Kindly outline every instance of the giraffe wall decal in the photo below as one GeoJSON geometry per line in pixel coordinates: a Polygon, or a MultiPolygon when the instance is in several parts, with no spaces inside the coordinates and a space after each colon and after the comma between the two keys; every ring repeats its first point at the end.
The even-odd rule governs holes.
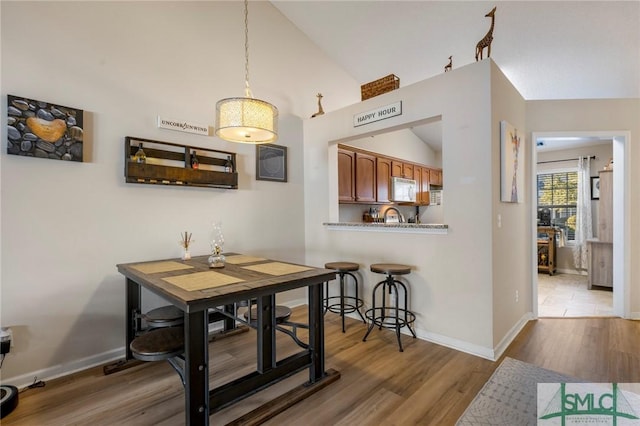
{"type": "Polygon", "coordinates": [[[486,46],[487,50],[487,57],[490,57],[491,49],[491,45],[493,38],[493,33],[495,17],[496,7],[494,7],[485,17],[491,17],[491,25],[489,30],[485,36],[478,42],[476,46],[475,57],[476,61],[483,59],[483,50],[486,46]]]}

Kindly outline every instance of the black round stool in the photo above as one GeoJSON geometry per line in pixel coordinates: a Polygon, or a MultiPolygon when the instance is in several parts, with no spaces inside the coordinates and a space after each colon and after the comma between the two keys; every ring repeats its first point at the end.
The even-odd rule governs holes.
{"type": "Polygon", "coordinates": [[[144,361],[155,361],[166,360],[178,356],[184,352],[184,331],[183,327],[165,327],[152,330],[137,337],[130,343],[130,348],[134,358],[144,361]]]}
{"type": "Polygon", "coordinates": [[[329,296],[328,287],[328,282],[325,282],[325,294],[324,305],[325,313],[328,311],[339,314],[342,320],[342,332],[345,333],[345,313],[357,312],[366,325],[366,321],[359,309],[363,306],[363,300],[359,298],[358,281],[356,277],[352,272],[358,271],[360,266],[356,263],[348,262],[330,262],[325,264],[325,268],[335,270],[338,272],[340,279],[340,291],[339,296],[329,296]],[[350,296],[346,294],[345,287],[345,274],[352,277],[355,289],[355,296],[350,296]]]}
{"type": "Polygon", "coordinates": [[[184,324],[184,312],[175,306],[173,305],[168,305],[153,309],[142,315],[142,317],[145,321],[149,329],[167,327],[172,327],[184,324]]]}
{"type": "MultiPolygon", "coordinates": [[[[289,319],[293,311],[289,307],[282,305],[276,305],[275,314],[277,324],[283,323],[289,319]]],[[[243,314],[244,318],[248,321],[250,325],[255,325],[257,318],[257,306],[254,305],[243,314]]]]}
{"type": "Polygon", "coordinates": [[[398,264],[372,264],[369,269],[375,273],[387,274],[387,278],[380,282],[373,288],[372,297],[372,308],[366,311],[365,315],[370,322],[369,328],[363,339],[364,342],[376,324],[380,329],[385,328],[395,328],[400,353],[403,352],[400,334],[400,329],[406,326],[410,331],[415,339],[416,335],[411,325],[415,320],[415,314],[408,310],[408,295],[406,286],[400,281],[396,280],[393,276],[400,275],[405,275],[411,273],[411,267],[406,265],[398,264]],[[391,297],[395,295],[395,303],[392,299],[387,307],[387,292],[391,297]],[[381,306],[378,304],[376,294],[378,293],[380,297],[381,306]],[[400,296],[404,300],[401,305],[400,296]]]}

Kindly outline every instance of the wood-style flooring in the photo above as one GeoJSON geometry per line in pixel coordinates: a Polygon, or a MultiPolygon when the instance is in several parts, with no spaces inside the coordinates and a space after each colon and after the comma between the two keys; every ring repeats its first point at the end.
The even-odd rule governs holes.
{"type": "MultiPolygon", "coordinates": [[[[404,352],[399,354],[393,331],[375,329],[365,343],[361,341],[367,327],[361,322],[348,318],[346,334],[341,332],[339,316],[329,313],[326,317],[326,368],[339,370],[341,379],[268,421],[266,425],[453,425],[499,364],[408,336],[403,336],[404,352]]],[[[148,363],[106,376],[99,367],[48,382],[44,388],[27,389],[21,393],[18,408],[1,421],[2,425],[184,425],[184,392],[178,376],[167,362],[148,363]]],[[[640,382],[640,322],[611,318],[548,318],[529,322],[504,355],[591,382],[640,382]]],[[[210,347],[212,386],[253,371],[255,359],[255,333],[250,331],[213,342],[210,347]]],[[[309,375],[304,371],[212,416],[211,424],[225,424],[305,381],[309,375]]],[[[289,337],[278,332],[279,359],[298,350],[289,337]]],[[[295,308],[293,320],[305,320],[306,307],[295,308]]]]}

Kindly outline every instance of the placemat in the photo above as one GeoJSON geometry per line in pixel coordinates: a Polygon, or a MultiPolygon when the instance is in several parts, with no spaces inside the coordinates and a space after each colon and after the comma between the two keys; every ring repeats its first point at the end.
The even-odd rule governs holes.
{"type": "Polygon", "coordinates": [[[181,270],[186,269],[191,269],[194,267],[179,262],[173,261],[163,261],[159,262],[155,262],[133,265],[130,267],[148,275],[149,274],[165,272],[181,270]]]}
{"type": "Polygon", "coordinates": [[[290,264],[279,262],[272,262],[243,267],[245,269],[251,270],[271,275],[279,276],[284,275],[291,274],[308,270],[310,270],[313,268],[308,267],[290,264]]]}
{"type": "Polygon", "coordinates": [[[226,262],[232,264],[241,264],[262,261],[266,260],[266,259],[258,257],[248,256],[250,255],[235,255],[231,256],[227,256],[226,258],[226,262]]]}
{"type": "Polygon", "coordinates": [[[227,275],[213,271],[207,271],[205,272],[198,272],[190,274],[168,277],[162,279],[165,281],[178,287],[188,291],[200,290],[213,288],[245,281],[243,279],[227,275]]]}

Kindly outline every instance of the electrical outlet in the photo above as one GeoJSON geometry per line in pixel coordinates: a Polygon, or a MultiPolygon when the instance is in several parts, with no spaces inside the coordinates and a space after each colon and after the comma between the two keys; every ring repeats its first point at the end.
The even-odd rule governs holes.
{"type": "Polygon", "coordinates": [[[519,292],[517,289],[515,292],[515,302],[517,303],[519,300],[519,292]]]}
{"type": "Polygon", "coordinates": [[[498,214],[497,217],[497,227],[500,228],[502,227],[502,219],[501,214],[498,214]]]}

